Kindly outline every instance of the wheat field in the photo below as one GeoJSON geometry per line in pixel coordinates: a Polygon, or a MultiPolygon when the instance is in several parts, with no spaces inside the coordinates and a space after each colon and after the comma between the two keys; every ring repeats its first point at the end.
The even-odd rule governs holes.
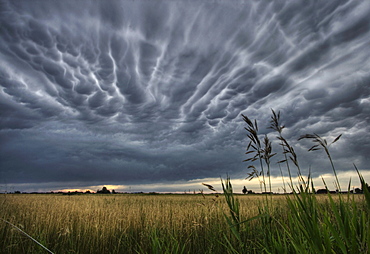
{"type": "MultiPolygon", "coordinates": [[[[207,253],[221,253],[225,248],[223,244],[223,235],[228,226],[224,218],[224,211],[228,210],[223,199],[214,195],[149,195],[141,194],[91,195],[75,195],[71,196],[52,194],[2,194],[1,199],[1,217],[9,221],[35,238],[56,253],[152,253],[156,248],[167,249],[171,253],[181,249],[187,253],[197,253],[201,250],[207,253]]],[[[2,253],[37,253],[41,248],[21,233],[6,223],[1,223],[0,228],[3,240],[1,244],[2,253]]],[[[258,207],[265,198],[257,195],[238,196],[241,203],[243,217],[248,218],[258,215],[258,207]]],[[[284,200],[283,196],[277,196],[273,198],[277,204],[284,200]]]]}
{"type": "MultiPolygon", "coordinates": [[[[169,244],[168,249],[183,248],[185,252],[196,252],[200,249],[204,249],[209,253],[214,253],[216,249],[222,247],[216,240],[222,237],[222,233],[227,225],[220,210],[227,209],[222,199],[213,195],[147,195],[131,194],[101,195],[76,195],[70,196],[53,194],[2,194],[1,199],[1,218],[6,219],[35,238],[54,252],[61,253],[151,253],[157,243],[169,244]]],[[[0,226],[0,231],[3,240],[1,246],[2,253],[36,253],[41,249],[20,232],[3,222],[0,226]]],[[[240,196],[244,208],[242,212],[245,217],[250,217],[258,214],[258,206],[261,201],[261,196],[240,196]]]]}
{"type": "MultiPolygon", "coordinates": [[[[27,194],[2,194],[0,198],[1,206],[0,210],[1,218],[6,220],[31,236],[54,253],[243,253],[259,253],[264,252],[261,247],[266,230],[264,221],[256,219],[244,224],[242,233],[244,245],[240,246],[225,218],[229,215],[230,210],[225,201],[223,195],[195,195],[161,194],[157,195],[141,194],[89,195],[27,194]]],[[[261,215],[261,211],[268,205],[269,213],[275,214],[283,221],[288,220],[287,196],[283,195],[266,196],[262,195],[233,195],[240,202],[240,218],[244,220],[261,215]]],[[[45,250],[14,227],[3,221],[0,225],[1,242],[0,247],[1,253],[48,253],[45,250]]],[[[320,202],[324,207],[328,200],[326,195],[320,195],[320,202]]],[[[362,203],[363,195],[354,195],[357,203],[362,203]]]]}

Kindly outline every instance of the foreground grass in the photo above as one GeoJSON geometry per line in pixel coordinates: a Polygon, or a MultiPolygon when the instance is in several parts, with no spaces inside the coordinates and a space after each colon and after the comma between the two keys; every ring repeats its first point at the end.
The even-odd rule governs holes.
{"type": "MultiPolygon", "coordinates": [[[[235,227],[229,223],[233,221],[228,219],[231,211],[222,194],[219,198],[209,195],[204,196],[198,195],[83,195],[78,196],[17,194],[7,194],[0,197],[0,216],[26,232],[55,253],[258,253],[265,252],[286,253],[303,251],[306,247],[304,242],[295,242],[291,235],[300,235],[299,241],[309,238],[295,220],[299,217],[304,220],[312,219],[316,216],[317,221],[312,221],[319,226],[327,219],[337,220],[336,215],[332,211],[332,204],[340,204],[338,196],[317,195],[315,208],[305,215],[300,213],[299,203],[294,196],[270,196],[254,195],[237,195],[232,197],[240,203],[239,215],[240,221],[256,218],[235,227]],[[321,208],[317,209],[318,204],[321,208]]],[[[0,253],[46,253],[43,249],[7,223],[0,222],[0,253]]],[[[362,219],[364,228],[358,228],[360,236],[369,237],[369,221],[364,204],[363,195],[353,195],[346,202],[346,207],[361,217],[352,218],[352,220],[362,219]]],[[[355,253],[368,253],[366,245],[355,253]]],[[[336,242],[331,235],[329,241],[336,242]]]]}

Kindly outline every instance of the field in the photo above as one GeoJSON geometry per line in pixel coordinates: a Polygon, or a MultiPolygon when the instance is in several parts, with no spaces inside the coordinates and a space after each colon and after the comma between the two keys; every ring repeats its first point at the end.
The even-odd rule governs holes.
{"type": "MultiPolygon", "coordinates": [[[[311,194],[266,196],[262,195],[233,195],[226,191],[225,195],[180,195],[174,194],[163,195],[135,194],[87,195],[29,194],[1,194],[0,199],[0,216],[31,236],[54,253],[264,253],[287,253],[291,252],[312,253],[319,251],[342,253],[368,253],[369,237],[369,214],[363,194],[349,195],[315,195],[311,194]],[[343,235],[334,235],[338,230],[343,230],[343,235]],[[338,218],[350,221],[337,223],[338,218]],[[307,205],[307,212],[299,205],[307,205]],[[312,249],[311,243],[318,245],[316,249],[312,249]],[[318,242],[310,243],[310,237],[318,242]],[[298,222],[299,219],[312,221],[298,222]],[[318,237],[316,230],[322,231],[318,237]],[[336,212],[340,213],[337,218],[336,212]]],[[[6,221],[1,221],[0,228],[1,239],[0,246],[0,253],[48,253],[44,249],[6,221]]]]}
{"type": "MultiPolygon", "coordinates": [[[[14,195],[2,195],[1,217],[7,219],[47,246],[56,253],[121,253],[152,252],[157,249],[159,254],[162,248],[166,248],[170,252],[184,248],[184,251],[195,253],[202,249],[210,253],[223,247],[217,242],[223,238],[222,234],[227,225],[219,206],[224,207],[219,199],[214,196],[190,195],[116,195],[77,195],[73,196],[59,195],[44,195],[38,194],[14,195]]],[[[1,223],[0,230],[4,239],[1,248],[5,253],[32,253],[41,250],[37,245],[7,224],[1,223]]],[[[243,214],[250,216],[257,214],[260,197],[246,196],[241,199],[244,207],[243,214]]]]}

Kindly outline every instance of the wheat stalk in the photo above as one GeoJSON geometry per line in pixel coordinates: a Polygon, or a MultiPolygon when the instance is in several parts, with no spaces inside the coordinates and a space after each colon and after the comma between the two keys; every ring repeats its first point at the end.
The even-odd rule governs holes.
{"type": "Polygon", "coordinates": [[[309,151],[313,151],[323,149],[327,155],[330,161],[336,180],[337,187],[340,192],[341,190],[340,184],[339,182],[335,168],[330,154],[329,149],[330,145],[331,145],[339,140],[342,135],[343,134],[341,134],[334,139],[329,145],[326,140],[326,139],[323,138],[318,135],[319,134],[313,133],[315,134],[306,134],[301,136],[298,140],[306,139],[310,139],[316,144],[307,150],[309,151]]]}

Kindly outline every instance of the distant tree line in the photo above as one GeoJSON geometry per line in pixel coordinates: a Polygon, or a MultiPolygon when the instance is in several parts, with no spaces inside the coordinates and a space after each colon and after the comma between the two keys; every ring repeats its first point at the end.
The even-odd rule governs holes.
{"type": "MultiPolygon", "coordinates": [[[[340,193],[348,193],[348,191],[341,191],[337,190],[335,191],[331,191],[327,189],[319,189],[314,192],[317,194],[325,194],[329,193],[333,194],[340,193]]],[[[248,190],[245,185],[242,190],[242,193],[245,194],[257,194],[251,190],[248,190]]],[[[359,194],[363,194],[363,190],[359,188],[355,188],[355,189],[349,191],[350,193],[359,194]]],[[[274,194],[271,192],[262,192],[262,194],[274,194]]],[[[366,187],[370,190],[370,186],[367,185],[366,187]]]]}
{"type": "MultiPolygon", "coordinates": [[[[13,194],[61,194],[68,195],[87,194],[91,194],[95,193],[88,190],[84,192],[75,191],[71,192],[70,191],[66,192],[58,191],[60,192],[52,192],[54,191],[48,192],[23,192],[16,190],[18,191],[10,192],[6,192],[4,193],[13,194]]],[[[327,189],[318,189],[314,192],[317,194],[325,194],[329,193],[333,194],[338,193],[347,193],[347,191],[341,191],[337,190],[335,191],[331,191],[327,189]]],[[[97,194],[117,194],[119,193],[114,190],[110,191],[105,186],[101,189],[96,191],[97,194]]],[[[349,191],[350,193],[359,194],[363,194],[363,190],[360,188],[356,188],[354,189],[349,191]]],[[[245,185],[242,190],[243,195],[244,194],[257,194],[251,190],[248,190],[245,185]]],[[[150,192],[148,194],[153,195],[160,194],[155,192],[150,192]]],[[[274,194],[271,192],[262,192],[262,194],[274,194]]],[[[144,192],[134,192],[136,193],[131,193],[134,194],[144,194],[144,192]]],[[[367,185],[366,187],[370,190],[370,186],[367,185]]]]}

